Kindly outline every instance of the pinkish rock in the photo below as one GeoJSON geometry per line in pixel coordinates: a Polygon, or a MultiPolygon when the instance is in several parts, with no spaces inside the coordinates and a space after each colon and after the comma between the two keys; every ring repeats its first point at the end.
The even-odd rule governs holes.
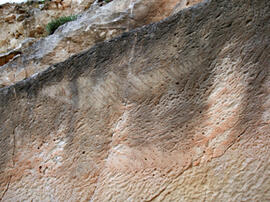
{"type": "Polygon", "coordinates": [[[270,149],[270,68],[269,51],[270,31],[269,27],[270,5],[268,0],[212,0],[184,10],[161,22],[131,31],[111,40],[97,44],[92,48],[74,56],[14,85],[0,89],[0,199],[4,201],[269,201],[270,197],[270,149]]]}

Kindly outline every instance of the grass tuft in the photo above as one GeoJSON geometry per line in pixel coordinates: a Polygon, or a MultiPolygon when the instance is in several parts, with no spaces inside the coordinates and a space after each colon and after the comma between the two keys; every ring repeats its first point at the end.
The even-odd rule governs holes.
{"type": "Polygon", "coordinates": [[[77,15],[73,15],[71,16],[66,16],[60,17],[54,20],[53,20],[47,24],[46,29],[46,30],[48,34],[49,35],[53,34],[58,27],[66,23],[77,19],[77,15]]]}

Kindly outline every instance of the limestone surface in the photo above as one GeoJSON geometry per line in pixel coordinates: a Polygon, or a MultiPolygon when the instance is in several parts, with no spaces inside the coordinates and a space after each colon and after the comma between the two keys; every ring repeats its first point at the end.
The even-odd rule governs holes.
{"type": "MultiPolygon", "coordinates": [[[[20,49],[21,55],[11,60],[6,60],[10,62],[0,67],[0,85],[5,86],[9,86],[34,74],[44,70],[53,64],[63,61],[73,55],[89,48],[95,44],[115,37],[126,31],[151,23],[159,21],[167,17],[175,12],[194,4],[186,0],[114,0],[108,3],[101,4],[97,1],[84,0],[91,6],[85,11],[78,15],[77,20],[66,24],[58,28],[53,35],[48,36],[29,44],[29,47],[23,45],[20,49]]],[[[41,12],[35,11],[35,15],[28,19],[32,26],[25,30],[25,26],[21,26],[22,32],[27,32],[33,37],[42,34],[44,30],[44,23],[48,23],[51,18],[46,18],[47,12],[52,10],[46,10],[41,12]]],[[[14,34],[5,34],[15,42],[21,41],[14,34]]],[[[5,23],[6,26],[11,26],[12,29],[17,29],[17,24],[13,24],[5,23]]],[[[65,15],[58,10],[54,16],[65,15]]],[[[71,13],[74,10],[69,8],[63,11],[71,13]]],[[[20,37],[24,40],[24,35],[21,33],[20,37]]],[[[21,44],[27,44],[23,40],[21,44]]],[[[22,24],[26,22],[24,19],[23,23],[22,24]]]]}
{"type": "Polygon", "coordinates": [[[270,0],[211,0],[183,10],[164,20],[124,34],[109,41],[102,42],[87,50],[49,68],[27,79],[0,90],[0,200],[5,201],[248,201],[270,201],[270,56],[270,0]]]}

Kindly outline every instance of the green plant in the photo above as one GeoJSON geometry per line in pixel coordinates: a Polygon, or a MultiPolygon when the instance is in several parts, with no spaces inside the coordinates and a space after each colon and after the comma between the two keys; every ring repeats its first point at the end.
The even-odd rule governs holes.
{"type": "Polygon", "coordinates": [[[28,6],[36,3],[37,4],[46,4],[44,3],[48,2],[52,0],[27,0],[26,3],[28,6]]]}
{"type": "Polygon", "coordinates": [[[106,4],[111,2],[112,1],[114,0],[98,0],[98,4],[99,2],[102,6],[105,2],[106,4]]]}
{"type": "Polygon", "coordinates": [[[77,15],[73,15],[71,16],[66,16],[60,17],[54,20],[53,20],[47,24],[46,29],[46,30],[48,34],[49,35],[53,34],[58,27],[66,23],[77,19],[77,15]]]}
{"type": "Polygon", "coordinates": [[[39,3],[44,4],[49,0],[40,0],[39,3]]]}

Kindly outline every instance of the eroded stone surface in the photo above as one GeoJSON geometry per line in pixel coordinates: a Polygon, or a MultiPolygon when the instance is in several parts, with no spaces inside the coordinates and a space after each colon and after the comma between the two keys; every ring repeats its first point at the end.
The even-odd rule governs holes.
{"type": "Polygon", "coordinates": [[[11,60],[16,56],[22,53],[19,51],[12,51],[10,52],[9,52],[5,54],[0,54],[0,66],[5,64],[9,62],[11,60]]]}
{"type": "Polygon", "coordinates": [[[0,137],[1,151],[0,165],[1,200],[6,201],[38,200],[43,201],[220,201],[268,201],[270,197],[269,161],[270,85],[269,43],[270,39],[269,23],[270,7],[269,1],[255,0],[251,1],[241,0],[212,0],[198,6],[186,9],[164,21],[125,34],[118,38],[97,45],[91,49],[68,59],[27,80],[0,90],[0,137]]]}
{"type": "MultiPolygon", "coordinates": [[[[68,23],[61,27],[52,35],[42,39],[33,44],[27,49],[22,50],[22,55],[11,62],[0,68],[0,84],[6,86],[11,85],[23,79],[16,76],[19,72],[26,71],[28,76],[27,78],[33,74],[44,70],[53,64],[63,61],[72,55],[80,52],[90,47],[99,42],[110,39],[117,36],[126,31],[151,23],[159,21],[167,17],[177,10],[174,9],[180,10],[194,4],[189,4],[182,0],[153,0],[149,1],[141,0],[115,0],[102,6],[96,2],[92,4],[88,10],[80,15],[76,21],[68,23]],[[13,74],[13,77],[8,76],[13,74]]],[[[38,26],[29,30],[31,37],[35,37],[35,33],[42,33],[42,27],[38,26]]],[[[43,18],[37,14],[35,15],[41,22],[43,18]]],[[[48,19],[40,24],[45,23],[50,19],[48,19]]],[[[67,9],[66,13],[71,11],[67,9]]]]}

